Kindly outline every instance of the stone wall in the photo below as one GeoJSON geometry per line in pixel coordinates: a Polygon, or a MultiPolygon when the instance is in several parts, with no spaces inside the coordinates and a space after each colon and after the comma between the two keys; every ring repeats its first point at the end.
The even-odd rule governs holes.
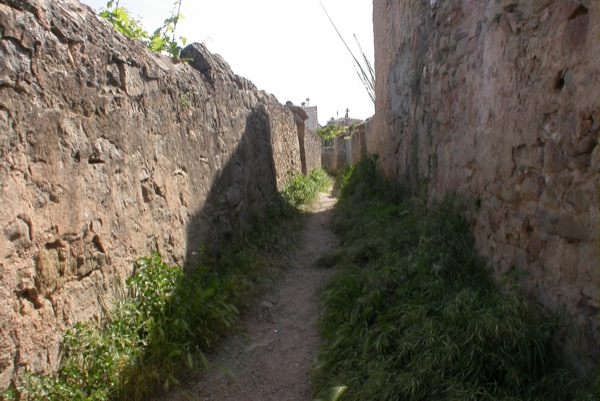
{"type": "Polygon", "coordinates": [[[372,134],[367,139],[368,153],[379,153],[380,168],[390,177],[407,177],[415,184],[424,185],[433,198],[451,190],[472,197],[477,210],[472,215],[478,248],[496,270],[498,276],[513,266],[528,273],[522,284],[527,292],[546,308],[556,311],[564,306],[577,329],[572,344],[581,341],[581,346],[566,350],[582,372],[598,361],[599,288],[598,237],[598,172],[600,164],[600,149],[597,145],[600,104],[600,2],[589,0],[450,0],[446,1],[376,0],[374,6],[376,89],[376,113],[372,134]]]}
{"type": "Polygon", "coordinates": [[[300,152],[301,168],[302,173],[306,175],[312,170],[321,167],[321,139],[317,134],[309,129],[307,124],[309,117],[304,107],[294,106],[291,101],[286,102],[286,107],[293,113],[297,128],[297,133],[300,152]]]}
{"type": "Polygon", "coordinates": [[[335,149],[332,145],[321,149],[321,166],[329,173],[334,175],[337,171],[336,160],[335,149]]]}
{"type": "Polygon", "coordinates": [[[351,164],[354,164],[365,158],[367,155],[366,140],[367,130],[369,126],[369,119],[368,121],[360,124],[356,126],[355,130],[351,134],[351,164]]]}
{"type": "Polygon", "coordinates": [[[307,169],[309,172],[313,169],[322,167],[321,162],[321,155],[322,141],[320,137],[314,132],[307,128],[305,135],[306,161],[307,165],[307,169]]]}
{"type": "Polygon", "coordinates": [[[340,170],[348,166],[346,162],[346,145],[345,134],[336,137],[333,144],[335,157],[335,162],[336,170],[340,170]]]}
{"type": "Polygon", "coordinates": [[[174,64],[170,59],[148,52],[145,47],[118,34],[88,8],[73,0],[0,0],[0,8],[0,296],[0,389],[6,386],[16,370],[53,371],[58,365],[62,331],[76,322],[100,318],[103,298],[130,273],[133,260],[158,250],[168,262],[192,265],[201,244],[217,241],[243,229],[250,214],[260,210],[282,185],[288,171],[300,171],[299,145],[293,115],[272,96],[258,90],[251,82],[233,74],[226,63],[199,44],[187,48],[185,56],[193,59],[192,63],[174,64]]]}
{"type": "Polygon", "coordinates": [[[356,126],[352,132],[344,132],[333,140],[333,145],[321,148],[321,162],[325,170],[333,174],[346,167],[350,166],[359,162],[368,156],[367,147],[367,138],[371,130],[371,120],[368,120],[356,126]]]}

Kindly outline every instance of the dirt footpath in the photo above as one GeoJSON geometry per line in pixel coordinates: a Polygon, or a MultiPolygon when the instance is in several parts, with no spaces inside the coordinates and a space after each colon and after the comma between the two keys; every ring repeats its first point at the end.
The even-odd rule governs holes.
{"type": "Polygon", "coordinates": [[[310,371],[319,343],[319,337],[315,323],[319,315],[318,291],[333,272],[315,267],[317,259],[334,248],[337,244],[334,234],[329,229],[329,223],[335,199],[327,194],[321,194],[303,231],[300,245],[293,259],[297,262],[283,273],[280,279],[255,307],[251,308],[243,317],[241,334],[235,335],[225,341],[210,358],[212,369],[182,391],[167,395],[164,400],[237,401],[311,401],[310,371]]]}

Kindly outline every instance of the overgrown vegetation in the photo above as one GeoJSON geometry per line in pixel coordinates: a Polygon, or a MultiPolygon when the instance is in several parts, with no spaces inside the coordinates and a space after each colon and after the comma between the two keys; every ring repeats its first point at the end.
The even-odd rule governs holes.
{"type": "Polygon", "coordinates": [[[324,170],[319,168],[320,169],[314,169],[306,176],[301,174],[293,175],[289,175],[287,183],[282,190],[281,193],[286,202],[295,207],[298,207],[309,204],[316,200],[319,192],[325,191],[331,186],[332,182],[330,177],[324,170]]]}
{"type": "Polygon", "coordinates": [[[324,146],[333,146],[333,139],[338,136],[344,132],[344,127],[336,125],[328,125],[324,127],[317,129],[317,134],[322,140],[324,146]]]}
{"type": "Polygon", "coordinates": [[[181,12],[182,0],[175,1],[173,10],[170,16],[165,19],[162,26],[156,29],[153,34],[150,34],[142,28],[141,23],[132,18],[126,9],[119,6],[119,1],[111,0],[107,2],[106,8],[101,11],[99,15],[109,21],[115,29],[124,35],[132,39],[141,41],[152,51],[168,54],[172,58],[178,59],[181,51],[187,42],[186,38],[182,37],[177,38],[175,33],[179,20],[183,19],[181,12]]]}
{"type": "Polygon", "coordinates": [[[553,335],[560,319],[543,319],[529,307],[516,288],[501,291],[492,280],[489,271],[474,250],[474,240],[463,214],[464,202],[452,194],[429,206],[423,197],[411,196],[410,191],[389,183],[376,173],[375,160],[368,160],[342,175],[339,200],[334,217],[334,228],[343,243],[339,250],[321,259],[322,266],[339,266],[340,270],[323,294],[324,309],[319,323],[324,341],[319,352],[315,375],[315,393],[326,400],[337,396],[341,401],[386,400],[552,400],[593,399],[591,394],[576,394],[580,385],[568,371],[558,367],[557,359],[553,353],[553,335]],[[346,390],[340,397],[340,389],[346,390]]]}
{"type": "Polygon", "coordinates": [[[286,264],[286,256],[295,243],[296,234],[302,226],[298,207],[315,199],[315,189],[328,187],[329,177],[321,170],[315,170],[308,177],[292,175],[283,192],[273,200],[265,214],[257,217],[253,229],[248,233],[239,235],[216,253],[215,260],[204,258],[191,274],[185,275],[179,267],[166,265],[159,255],[141,258],[135,262],[133,275],[127,280],[125,288],[117,286],[113,293],[106,318],[102,323],[77,324],[65,334],[61,368],[56,376],[27,375],[18,387],[0,394],[0,399],[28,401],[60,401],[141,400],[178,384],[182,375],[206,367],[207,363],[203,353],[213,348],[222,336],[235,326],[241,310],[245,309],[286,264]]]}

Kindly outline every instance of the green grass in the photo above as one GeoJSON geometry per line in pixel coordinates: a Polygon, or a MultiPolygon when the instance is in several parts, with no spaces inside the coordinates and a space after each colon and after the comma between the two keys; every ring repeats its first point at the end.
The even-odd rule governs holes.
{"type": "Polygon", "coordinates": [[[465,202],[453,194],[429,205],[423,197],[413,196],[409,190],[390,183],[376,173],[375,160],[368,160],[345,172],[339,179],[341,187],[333,225],[343,245],[338,251],[321,259],[321,266],[339,266],[339,271],[322,295],[324,311],[319,322],[323,340],[315,370],[315,395],[329,400],[331,388],[348,388],[338,399],[342,401],[387,400],[574,400],[581,385],[569,371],[560,368],[553,352],[555,331],[560,325],[559,319],[545,319],[530,307],[516,291],[501,291],[492,280],[489,270],[474,250],[474,238],[463,215],[465,202]]]}
{"type": "Polygon", "coordinates": [[[254,302],[259,294],[264,291],[286,265],[287,256],[295,245],[297,236],[303,225],[299,207],[315,199],[314,191],[326,188],[329,184],[327,175],[318,169],[307,176],[290,176],[290,181],[262,215],[257,215],[249,232],[237,234],[232,241],[219,249],[203,253],[216,256],[206,258],[189,274],[184,274],[180,267],[166,265],[158,254],[135,261],[134,272],[124,286],[115,286],[105,319],[100,324],[78,323],[65,333],[63,348],[63,360],[59,372],[54,376],[25,375],[18,386],[0,394],[0,399],[36,401],[45,400],[91,401],[110,400],[142,400],[178,385],[181,378],[208,366],[203,352],[213,349],[220,339],[236,326],[241,311],[254,302]]]}

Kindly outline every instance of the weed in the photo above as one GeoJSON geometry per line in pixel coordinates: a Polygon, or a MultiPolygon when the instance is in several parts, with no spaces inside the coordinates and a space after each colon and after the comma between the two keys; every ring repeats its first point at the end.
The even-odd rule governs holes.
{"type": "Polygon", "coordinates": [[[190,106],[191,102],[190,97],[193,96],[194,92],[193,90],[189,90],[184,92],[180,92],[179,97],[180,106],[183,108],[186,108],[190,106]]]}
{"type": "Polygon", "coordinates": [[[340,400],[502,400],[571,400],[579,384],[570,372],[560,368],[553,352],[553,334],[560,324],[559,320],[545,320],[515,290],[506,294],[493,282],[489,271],[474,250],[474,239],[464,215],[466,202],[452,193],[436,203],[414,195],[407,189],[391,183],[377,173],[373,158],[346,171],[341,177],[341,188],[333,225],[343,245],[333,255],[320,259],[323,266],[336,264],[340,268],[323,294],[323,312],[319,324],[323,339],[315,369],[315,393],[326,399],[333,386],[348,386],[340,400]]]}
{"type": "Polygon", "coordinates": [[[295,207],[310,204],[317,198],[319,192],[327,190],[331,184],[331,179],[325,171],[321,169],[314,169],[307,175],[288,173],[288,180],[282,191],[282,195],[286,202],[295,207]]]}

